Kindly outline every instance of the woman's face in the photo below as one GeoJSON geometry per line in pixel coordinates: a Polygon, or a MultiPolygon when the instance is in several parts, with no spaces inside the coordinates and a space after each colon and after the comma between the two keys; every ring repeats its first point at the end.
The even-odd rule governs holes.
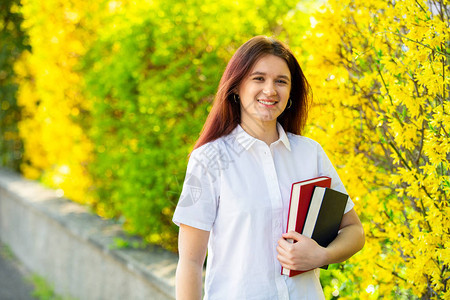
{"type": "Polygon", "coordinates": [[[241,114],[241,124],[251,126],[251,124],[276,124],[277,117],[283,112],[287,104],[289,98],[291,87],[291,73],[285,60],[274,55],[269,55],[264,56],[257,61],[238,87],[237,92],[240,98],[241,114]]]}

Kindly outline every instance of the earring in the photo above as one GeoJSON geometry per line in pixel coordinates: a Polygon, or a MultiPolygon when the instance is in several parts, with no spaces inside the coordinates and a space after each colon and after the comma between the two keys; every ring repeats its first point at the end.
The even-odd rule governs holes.
{"type": "Polygon", "coordinates": [[[290,97],[288,101],[288,106],[285,108],[288,109],[291,107],[292,103],[292,99],[290,97]]]}
{"type": "Polygon", "coordinates": [[[240,99],[238,94],[233,94],[233,98],[235,103],[239,103],[239,101],[240,99]]]}

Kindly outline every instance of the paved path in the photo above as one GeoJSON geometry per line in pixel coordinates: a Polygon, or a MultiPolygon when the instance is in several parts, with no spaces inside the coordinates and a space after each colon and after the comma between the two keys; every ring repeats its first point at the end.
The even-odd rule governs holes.
{"type": "Polygon", "coordinates": [[[32,296],[33,288],[26,278],[27,276],[22,267],[13,256],[7,247],[0,243],[0,300],[30,300],[34,299],[32,296]]]}

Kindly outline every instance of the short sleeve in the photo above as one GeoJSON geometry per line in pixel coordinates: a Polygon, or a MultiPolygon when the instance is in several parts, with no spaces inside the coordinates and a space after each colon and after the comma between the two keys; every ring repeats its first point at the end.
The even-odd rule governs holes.
{"type": "Polygon", "coordinates": [[[203,230],[210,231],[215,221],[219,198],[220,182],[220,167],[214,153],[220,150],[212,144],[206,144],[192,152],[187,166],[186,175],[180,197],[172,219],[174,223],[178,225],[183,224],[203,230]]]}
{"type": "MultiPolygon", "coordinates": [[[[348,194],[337,172],[322,147],[318,144],[318,164],[319,174],[322,176],[328,176],[332,179],[331,182],[331,188],[338,191],[343,193],[348,194]]],[[[354,206],[353,202],[349,197],[344,213],[349,212],[354,206]]]]}

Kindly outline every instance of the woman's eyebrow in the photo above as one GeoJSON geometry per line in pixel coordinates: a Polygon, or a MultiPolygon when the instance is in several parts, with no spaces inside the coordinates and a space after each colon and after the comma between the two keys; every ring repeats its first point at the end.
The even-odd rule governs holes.
{"type": "MultiPolygon", "coordinates": [[[[252,73],[248,76],[261,75],[266,75],[266,73],[260,71],[256,71],[252,73]]],[[[282,78],[290,81],[290,77],[287,75],[278,75],[277,78],[282,78]]]]}

